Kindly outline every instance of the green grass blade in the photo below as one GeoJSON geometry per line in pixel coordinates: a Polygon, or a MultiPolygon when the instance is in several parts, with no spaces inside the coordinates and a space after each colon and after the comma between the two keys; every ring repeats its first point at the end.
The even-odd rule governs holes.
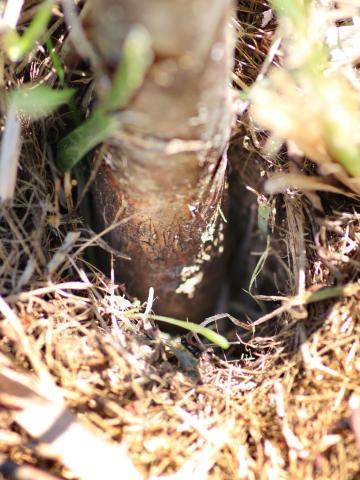
{"type": "Polygon", "coordinates": [[[12,91],[8,97],[8,103],[13,104],[18,112],[29,116],[33,121],[43,117],[47,116],[63,104],[68,103],[74,93],[74,90],[69,88],[58,90],[53,89],[44,85],[26,85],[16,90],[12,91]]]}
{"type": "Polygon", "coordinates": [[[109,115],[106,115],[97,110],[83,123],[59,142],[57,150],[57,157],[56,161],[57,165],[62,171],[66,171],[72,168],[93,148],[114,134],[119,129],[119,120],[109,115]]]}
{"type": "Polygon", "coordinates": [[[20,36],[14,31],[9,32],[5,39],[5,44],[6,52],[10,59],[10,60],[15,62],[20,60],[32,49],[36,42],[45,33],[49,21],[51,17],[52,9],[55,0],[45,0],[40,6],[31,23],[22,36],[20,36]]]}
{"type": "Polygon", "coordinates": [[[305,304],[323,301],[340,297],[350,297],[355,295],[359,293],[360,287],[359,281],[358,283],[351,283],[334,287],[326,287],[319,290],[315,292],[305,292],[301,298],[305,304]]]}
{"type": "Polygon", "coordinates": [[[203,327],[195,323],[176,319],[158,315],[149,315],[149,318],[158,321],[166,323],[183,328],[192,332],[200,334],[206,338],[211,342],[223,349],[228,349],[230,346],[230,344],[226,338],[219,334],[209,329],[210,328],[203,327]]]}
{"type": "Polygon", "coordinates": [[[270,238],[271,237],[267,236],[267,241],[265,250],[262,253],[257,263],[253,272],[250,280],[248,289],[250,294],[252,288],[255,283],[257,278],[261,272],[269,255],[270,251],[270,238]]]}
{"type": "Polygon", "coordinates": [[[266,238],[268,234],[268,226],[271,213],[271,207],[269,202],[261,200],[258,199],[258,214],[257,223],[260,235],[264,238],[266,238]]]}
{"type": "Polygon", "coordinates": [[[65,72],[58,54],[57,53],[50,38],[49,37],[46,41],[46,45],[48,52],[53,64],[61,85],[63,86],[65,82],[65,72]]]}

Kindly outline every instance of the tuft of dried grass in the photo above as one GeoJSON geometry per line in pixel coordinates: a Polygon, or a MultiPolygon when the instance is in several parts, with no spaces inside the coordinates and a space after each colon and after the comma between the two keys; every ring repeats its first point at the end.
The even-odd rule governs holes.
{"type": "MultiPolygon", "coordinates": [[[[27,475],[67,478],[100,478],[77,469],[77,462],[82,461],[83,444],[73,447],[69,461],[62,450],[52,450],[49,438],[34,431],[20,416],[34,411],[34,396],[46,404],[53,402],[71,416],[71,421],[96,437],[100,445],[122,445],[138,472],[131,471],[127,477],[182,479],[340,479],[356,478],[359,471],[359,456],[353,431],[359,430],[360,361],[359,356],[360,321],[357,283],[360,258],[360,222],[357,197],[343,197],[338,193],[317,193],[323,209],[318,210],[316,200],[287,183],[284,194],[272,205],[270,229],[271,250],[281,257],[283,272],[278,295],[258,296],[258,301],[270,304],[270,315],[252,320],[258,323],[251,335],[237,327],[237,340],[242,346],[242,356],[228,358],[207,348],[197,356],[174,340],[160,335],[150,320],[140,314],[140,306],[127,300],[119,286],[94,269],[85,253],[85,246],[97,241],[82,223],[71,196],[75,181],[70,175],[62,179],[53,167],[48,131],[62,121],[54,118],[24,125],[19,176],[12,205],[0,203],[0,403],[0,473],[8,479],[6,467],[33,468],[27,475]],[[351,291],[338,288],[352,284],[351,291]]],[[[314,172],[313,164],[294,164],[287,156],[270,155],[258,150],[264,135],[244,116],[234,143],[238,153],[234,161],[246,185],[256,192],[261,193],[263,179],[290,166],[306,173],[314,172]]],[[[269,7],[261,2],[250,0],[239,4],[239,18],[245,31],[238,44],[239,56],[245,64],[236,73],[247,86],[258,76],[272,38],[261,26],[269,7]]],[[[5,67],[6,83],[9,89],[30,74],[33,81],[55,82],[56,76],[46,53],[39,44],[21,65],[5,67]]],[[[96,448],[85,452],[96,461],[104,478],[112,478],[107,454],[96,448]]],[[[35,2],[25,2],[24,22],[30,17],[35,2]]],[[[56,424],[58,412],[47,415],[50,430],[56,424]]],[[[36,425],[44,410],[32,415],[36,425]]],[[[69,79],[78,79],[76,72],[67,72],[69,79]]],[[[61,51],[61,35],[55,47],[61,51]]]]}

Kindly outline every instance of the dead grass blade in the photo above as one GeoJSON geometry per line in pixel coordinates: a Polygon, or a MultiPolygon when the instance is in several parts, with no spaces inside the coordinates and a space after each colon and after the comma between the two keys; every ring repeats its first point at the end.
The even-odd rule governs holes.
{"type": "Polygon", "coordinates": [[[33,438],[37,440],[37,448],[44,456],[58,459],[77,476],[84,480],[99,480],[104,478],[113,479],[125,478],[131,480],[140,480],[141,476],[135,469],[122,447],[108,443],[78,421],[74,415],[67,409],[61,398],[60,393],[53,384],[50,389],[48,384],[39,382],[27,375],[21,374],[1,363],[0,372],[0,403],[12,411],[14,420],[33,438]]]}
{"type": "Polygon", "coordinates": [[[0,201],[12,200],[14,195],[20,151],[21,139],[20,137],[21,129],[20,123],[17,117],[16,107],[10,106],[7,113],[7,117],[0,150],[0,201]]]}

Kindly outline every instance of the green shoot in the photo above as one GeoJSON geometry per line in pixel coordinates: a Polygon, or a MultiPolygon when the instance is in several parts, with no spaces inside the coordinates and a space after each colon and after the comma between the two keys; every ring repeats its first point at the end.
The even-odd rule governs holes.
{"type": "Polygon", "coordinates": [[[30,85],[26,85],[13,91],[6,96],[7,106],[7,110],[6,121],[0,151],[0,194],[1,200],[11,200],[14,196],[21,141],[21,124],[18,115],[25,115],[35,120],[48,115],[62,104],[68,102],[73,94],[73,90],[69,89],[59,90],[54,90],[43,85],[34,86],[30,85]]]}
{"type": "Polygon", "coordinates": [[[136,26],[130,32],[124,43],[123,50],[123,57],[114,75],[111,89],[105,96],[88,120],[79,126],[59,142],[57,154],[57,166],[64,171],[71,169],[93,148],[113,135],[120,127],[119,115],[115,116],[113,112],[125,108],[132,96],[142,83],[145,73],[152,60],[152,54],[149,34],[142,27],[136,26]]]}
{"type": "MultiPolygon", "coordinates": [[[[298,152],[324,167],[323,171],[332,171],[342,182],[347,181],[348,175],[360,178],[360,142],[359,138],[360,112],[359,96],[351,75],[356,76],[349,63],[348,70],[336,68],[331,57],[328,36],[329,28],[335,29],[340,36],[341,26],[337,27],[334,12],[325,5],[320,8],[308,0],[269,0],[277,14],[279,25],[279,34],[282,39],[282,69],[271,68],[265,82],[256,82],[250,90],[250,98],[253,118],[262,127],[295,148],[298,152]]],[[[357,193],[360,189],[359,182],[351,181],[352,187],[357,193]]],[[[346,54],[356,56],[356,48],[346,54]]],[[[354,28],[354,42],[357,33],[354,28]]]]}
{"type": "Polygon", "coordinates": [[[114,116],[107,116],[97,110],[83,123],[59,142],[57,150],[57,166],[63,171],[69,170],[93,148],[114,134],[119,129],[119,119],[114,116]]]}
{"type": "Polygon", "coordinates": [[[53,64],[61,85],[63,86],[65,82],[65,72],[58,54],[57,53],[50,38],[49,37],[46,41],[46,45],[48,52],[53,64]]]}
{"type": "Polygon", "coordinates": [[[112,87],[110,91],[101,103],[100,108],[107,112],[124,108],[128,103],[131,97],[134,93],[141,85],[146,71],[152,60],[151,40],[147,31],[142,26],[136,26],[132,28],[124,42],[122,49],[122,59],[114,75],[112,87]]]}
{"type": "Polygon", "coordinates": [[[55,0],[45,0],[40,6],[31,23],[22,36],[21,36],[14,30],[9,31],[4,39],[5,49],[6,52],[11,61],[15,62],[20,60],[33,48],[35,44],[46,31],[48,23],[51,17],[52,9],[55,0]]]}

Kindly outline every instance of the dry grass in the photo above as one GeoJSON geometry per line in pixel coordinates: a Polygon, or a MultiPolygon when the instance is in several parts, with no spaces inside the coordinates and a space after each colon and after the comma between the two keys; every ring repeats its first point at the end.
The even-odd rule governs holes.
{"type": "MultiPolygon", "coordinates": [[[[357,281],[360,263],[360,224],[358,200],[332,193],[317,194],[316,199],[289,187],[276,203],[276,213],[272,212],[271,246],[281,258],[281,298],[268,297],[269,311],[280,307],[278,314],[260,324],[251,336],[238,329],[243,348],[243,358],[227,358],[207,350],[196,357],[174,340],[160,336],[149,320],[138,314],[139,306],[133,305],[122,296],[121,289],[89,264],[84,246],[90,244],[92,235],[82,223],[71,196],[72,183],[69,177],[61,178],[54,167],[49,144],[49,130],[62,123],[52,118],[24,125],[19,175],[13,204],[0,204],[0,295],[13,312],[14,318],[1,303],[0,374],[0,402],[7,407],[0,410],[0,471],[5,472],[5,460],[19,466],[27,464],[62,478],[76,478],[76,469],[52,458],[31,439],[16,413],[16,395],[6,399],[3,376],[10,369],[21,372],[38,382],[48,379],[47,392],[57,391],[69,409],[90,429],[107,441],[123,444],[134,464],[144,477],[211,479],[356,479],[359,474],[359,457],[353,432],[358,424],[360,387],[360,325],[358,293],[309,303],[304,300],[306,292],[357,281]],[[323,213],[316,209],[318,198],[322,201],[323,213]],[[295,298],[305,301],[290,302],[295,298]]],[[[266,9],[260,1],[241,2],[241,19],[246,15],[246,34],[238,40],[239,56],[244,53],[245,65],[236,71],[244,85],[258,76],[275,25],[262,28],[257,11],[266,9]]],[[[251,169],[255,164],[261,178],[294,164],[287,157],[260,155],[248,138],[259,140],[261,135],[243,116],[237,139],[240,157],[233,159],[247,185],[257,190],[262,187],[251,169]]],[[[5,71],[9,88],[26,77],[53,83],[55,77],[48,58],[39,48],[29,61],[5,71]]],[[[115,478],[100,451],[87,453],[103,466],[104,478],[115,478]]],[[[306,173],[314,173],[313,165],[307,162],[297,167],[306,173]]],[[[26,478],[40,478],[39,470],[26,478]]],[[[80,452],[74,446],[74,458],[80,452]]]]}

